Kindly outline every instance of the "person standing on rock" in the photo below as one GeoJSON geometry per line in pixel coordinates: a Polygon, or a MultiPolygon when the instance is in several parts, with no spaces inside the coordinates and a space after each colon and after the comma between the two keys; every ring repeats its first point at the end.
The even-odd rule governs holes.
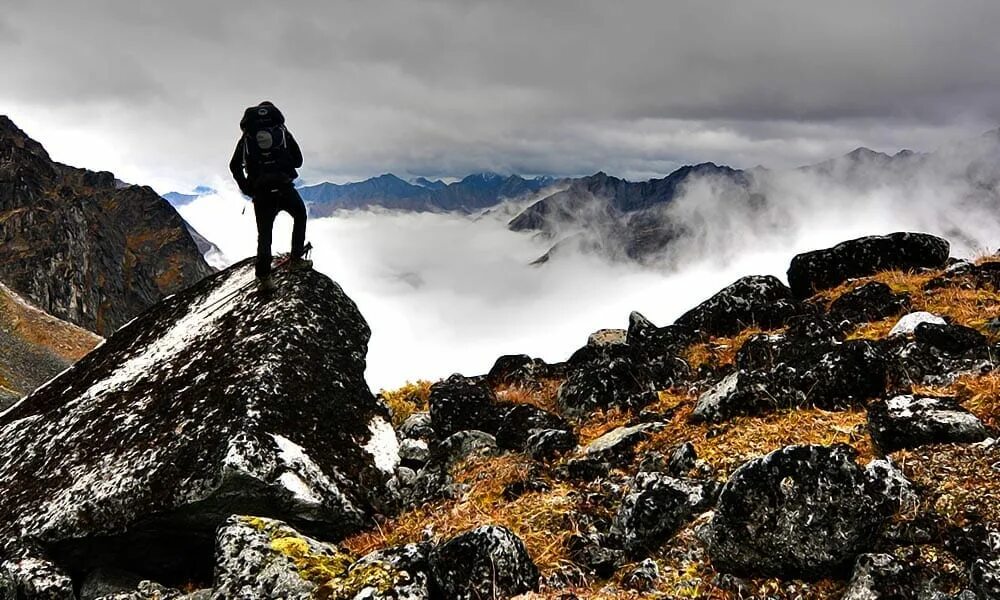
{"type": "Polygon", "coordinates": [[[238,141],[229,166],[241,192],[253,200],[258,237],[255,272],[262,289],[273,290],[275,285],[271,276],[271,248],[273,223],[278,213],[283,210],[290,214],[294,220],[289,268],[295,270],[312,268],[312,261],[303,258],[305,248],[306,208],[292,182],[299,176],[296,169],[301,167],[303,161],[300,148],[291,133],[286,129],[283,115],[270,101],[263,101],[258,105],[246,109],[240,123],[242,134],[238,141]]]}

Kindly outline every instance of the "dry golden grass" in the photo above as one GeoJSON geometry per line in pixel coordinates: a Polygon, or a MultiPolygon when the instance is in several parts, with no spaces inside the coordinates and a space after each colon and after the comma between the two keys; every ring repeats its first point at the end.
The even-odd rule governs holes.
{"type": "Polygon", "coordinates": [[[518,404],[529,404],[556,414],[560,412],[557,401],[557,393],[563,379],[544,379],[535,386],[503,385],[494,390],[500,401],[518,404]]]}
{"type": "Polygon", "coordinates": [[[816,408],[789,409],[758,416],[736,417],[722,424],[690,424],[688,419],[697,399],[680,391],[671,391],[660,394],[660,402],[650,408],[662,410],[676,406],[673,417],[664,429],[654,434],[639,446],[639,450],[665,450],[687,441],[694,443],[698,457],[708,462],[717,472],[717,477],[725,478],[737,467],[747,461],[790,444],[826,444],[843,443],[853,446],[859,453],[859,461],[864,462],[874,457],[876,453],[866,429],[867,417],[864,409],[856,408],[846,411],[826,411],[816,408]]]}
{"type": "Polygon", "coordinates": [[[567,483],[550,482],[551,490],[547,492],[529,492],[510,502],[503,498],[503,490],[509,484],[526,479],[531,475],[532,459],[523,455],[506,455],[501,457],[473,458],[459,465],[454,474],[456,482],[469,486],[468,492],[456,500],[439,501],[406,513],[381,525],[377,530],[356,535],[344,541],[343,545],[354,554],[360,555],[385,546],[414,542],[424,539],[426,532],[433,539],[440,541],[481,525],[494,524],[509,528],[523,540],[530,554],[544,573],[567,563],[565,541],[574,531],[572,519],[576,506],[571,487],[567,483]]]}
{"type": "Polygon", "coordinates": [[[920,510],[942,515],[955,524],[963,526],[970,517],[994,523],[1000,522],[1000,479],[993,467],[1000,459],[997,450],[984,449],[972,444],[927,445],[918,449],[895,452],[892,456],[909,478],[923,489],[920,510]]]}
{"type": "Polygon", "coordinates": [[[428,407],[428,401],[430,393],[431,381],[419,380],[415,382],[408,382],[401,387],[394,390],[381,390],[380,395],[389,407],[392,415],[393,425],[398,428],[413,412],[426,411],[428,407]]]}
{"type": "Polygon", "coordinates": [[[757,327],[750,327],[733,336],[720,338],[712,337],[706,341],[693,344],[682,353],[682,357],[692,370],[696,370],[706,365],[710,365],[718,367],[734,364],[736,355],[745,342],[755,335],[763,333],[773,334],[783,332],[784,328],[772,330],[763,330],[757,327]]]}

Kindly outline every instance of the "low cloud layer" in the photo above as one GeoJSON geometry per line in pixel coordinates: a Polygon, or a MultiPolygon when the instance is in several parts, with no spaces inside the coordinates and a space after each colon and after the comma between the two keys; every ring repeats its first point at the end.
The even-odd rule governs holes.
{"type": "MultiPolygon", "coordinates": [[[[733,186],[731,181],[705,177],[689,181],[682,195],[661,210],[685,231],[659,262],[643,267],[576,252],[571,246],[541,268],[528,264],[548,250],[553,240],[507,230],[506,222],[516,207],[508,206],[477,218],[450,214],[379,212],[347,212],[309,222],[308,236],[315,246],[316,268],[338,281],[357,303],[372,327],[368,379],[375,390],[420,378],[432,380],[458,371],[468,375],[485,373],[500,354],[525,353],[555,361],[566,359],[597,328],[626,327],[629,311],[637,310],[664,326],[741,275],[772,274],[782,278],[795,253],[826,247],[853,237],[903,230],[931,232],[950,239],[955,256],[974,256],[993,252],[1000,243],[1000,171],[996,147],[990,143],[972,153],[985,158],[983,170],[970,179],[967,156],[960,146],[913,169],[905,163],[884,164],[884,156],[855,162],[838,161],[821,170],[757,172],[754,191],[768,195],[765,206],[749,201],[747,190],[733,186]]],[[[252,209],[226,181],[214,181],[220,194],[201,198],[179,210],[200,232],[217,243],[230,261],[254,254],[255,234],[252,209]]],[[[291,224],[287,215],[280,215],[275,228],[276,250],[287,250],[291,224]]]]}
{"type": "Polygon", "coordinates": [[[0,18],[0,46],[5,56],[0,108],[48,146],[55,159],[96,169],[114,170],[120,177],[166,190],[188,188],[225,172],[242,108],[268,97],[284,109],[306,155],[305,178],[344,181],[395,170],[398,174],[455,175],[486,169],[534,174],[586,174],[600,170],[635,179],[665,174],[680,164],[711,160],[739,167],[804,165],[863,145],[882,150],[937,148],[943,141],[981,133],[1000,121],[1000,38],[993,33],[1000,5],[990,0],[972,0],[956,5],[928,1],[801,3],[775,1],[713,5],[692,1],[577,2],[391,1],[374,3],[303,1],[291,7],[271,2],[76,2],[71,1],[13,2],[0,18]]]}

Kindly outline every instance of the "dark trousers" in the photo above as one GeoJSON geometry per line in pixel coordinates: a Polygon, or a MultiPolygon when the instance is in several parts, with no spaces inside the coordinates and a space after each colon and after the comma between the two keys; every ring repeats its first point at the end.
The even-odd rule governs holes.
{"type": "Polygon", "coordinates": [[[294,220],[291,245],[291,253],[294,258],[302,257],[305,239],[306,219],[306,209],[300,195],[293,187],[289,186],[278,189],[255,194],[254,199],[254,209],[258,234],[257,254],[255,270],[257,278],[264,278],[270,274],[272,256],[271,252],[273,223],[278,213],[283,210],[290,214],[294,220]]]}

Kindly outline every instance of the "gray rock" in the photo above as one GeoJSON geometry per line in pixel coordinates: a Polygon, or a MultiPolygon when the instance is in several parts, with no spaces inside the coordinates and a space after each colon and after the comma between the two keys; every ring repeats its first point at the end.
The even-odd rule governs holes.
{"type": "Polygon", "coordinates": [[[970,570],[970,575],[971,587],[979,600],[996,600],[1000,599],[1000,558],[996,558],[992,560],[979,559],[974,562],[970,570]]]}
{"type": "Polygon", "coordinates": [[[646,558],[637,565],[624,577],[623,582],[624,587],[635,591],[644,592],[651,591],[655,585],[660,576],[659,566],[652,559],[646,558]]]}
{"type": "Polygon", "coordinates": [[[474,430],[463,430],[453,434],[441,443],[438,449],[444,461],[448,466],[473,455],[484,456],[491,456],[499,453],[495,437],[482,431],[474,430]]]}
{"type": "Polygon", "coordinates": [[[372,582],[389,581],[389,585],[383,589],[373,586],[362,590],[355,598],[367,600],[428,600],[431,596],[431,580],[428,548],[420,544],[407,544],[370,553],[353,564],[348,571],[348,577],[372,582]],[[391,578],[386,578],[387,573],[391,578]]]}
{"type": "Polygon", "coordinates": [[[789,318],[801,312],[800,308],[792,296],[792,291],[774,276],[746,276],[731,284],[694,308],[679,317],[674,324],[698,331],[707,336],[720,336],[733,335],[752,325],[758,325],[763,328],[770,328],[784,325],[789,318]]]}
{"type": "Polygon", "coordinates": [[[498,405],[495,393],[480,379],[465,377],[459,374],[454,374],[449,377],[432,385],[428,401],[430,417],[434,431],[441,440],[457,432],[468,430],[480,430],[495,436],[499,423],[502,409],[498,405]]]}
{"type": "Polygon", "coordinates": [[[882,509],[884,499],[854,460],[856,452],[848,446],[819,446],[802,445],[786,447],[746,463],[737,469],[722,490],[708,531],[710,559],[717,570],[742,575],[791,577],[824,577],[839,569],[872,546],[876,533],[886,517],[882,509]]]}
{"type": "Polygon", "coordinates": [[[791,262],[787,274],[792,293],[798,298],[805,298],[820,290],[832,288],[850,279],[872,275],[880,271],[897,269],[906,270],[921,268],[940,268],[946,266],[951,246],[946,240],[931,235],[919,233],[898,232],[882,236],[870,236],[843,242],[831,248],[813,251],[795,256],[791,262]]]}
{"type": "Polygon", "coordinates": [[[95,600],[101,597],[121,592],[132,592],[136,590],[143,578],[131,572],[108,568],[99,568],[87,575],[81,585],[79,595],[81,600],[95,600]]]}
{"type": "Polygon", "coordinates": [[[420,439],[404,438],[400,444],[399,453],[402,464],[419,466],[427,462],[430,456],[430,451],[427,442],[420,439]]]}
{"type": "Polygon", "coordinates": [[[558,455],[572,450],[577,447],[578,437],[574,432],[561,429],[532,429],[525,444],[525,449],[535,460],[548,460],[558,455]]]}
{"type": "Polygon", "coordinates": [[[900,318],[890,331],[889,337],[913,335],[914,331],[919,325],[925,323],[944,325],[947,323],[941,317],[925,311],[917,311],[905,315],[900,318]]]}
{"type": "Polygon", "coordinates": [[[631,492],[626,496],[614,519],[615,530],[622,535],[625,551],[634,556],[653,550],[668,540],[677,530],[713,505],[718,491],[718,485],[714,482],[680,479],[657,473],[639,473],[633,480],[631,492]]]}
{"type": "Polygon", "coordinates": [[[906,448],[913,448],[931,443],[980,442],[989,436],[982,422],[953,399],[947,398],[919,397],[911,395],[901,395],[887,401],[877,400],[868,407],[868,427],[875,442],[884,453],[906,448]]]}
{"type": "Polygon", "coordinates": [[[428,412],[415,412],[405,419],[398,429],[400,434],[403,438],[429,440],[435,437],[435,435],[430,416],[428,412]]]}
{"type": "Polygon", "coordinates": [[[46,560],[30,557],[11,559],[0,562],[0,600],[75,600],[72,579],[54,564],[46,560]]]}
{"type": "Polygon", "coordinates": [[[435,581],[445,597],[454,600],[476,600],[480,598],[507,598],[538,589],[539,572],[520,539],[506,528],[495,526],[483,526],[459,535],[431,551],[430,564],[435,581]]]}
{"type": "Polygon", "coordinates": [[[602,410],[614,407],[629,408],[640,408],[656,400],[656,394],[645,380],[644,373],[628,358],[620,356],[610,356],[605,359],[600,357],[584,363],[572,369],[558,391],[557,400],[564,414],[574,417],[581,417],[596,410],[602,410]]]}
{"type": "Polygon", "coordinates": [[[181,580],[211,563],[211,538],[232,511],[259,513],[309,525],[310,530],[335,539],[369,525],[369,518],[392,498],[385,487],[399,461],[396,438],[387,414],[368,389],[364,375],[369,328],[355,305],[332,280],[314,271],[277,273],[278,292],[263,297],[255,286],[252,259],[237,264],[165,300],[115,333],[106,343],[0,417],[0,537],[12,546],[59,546],[60,566],[77,573],[109,564],[163,580],[181,580]]]}

